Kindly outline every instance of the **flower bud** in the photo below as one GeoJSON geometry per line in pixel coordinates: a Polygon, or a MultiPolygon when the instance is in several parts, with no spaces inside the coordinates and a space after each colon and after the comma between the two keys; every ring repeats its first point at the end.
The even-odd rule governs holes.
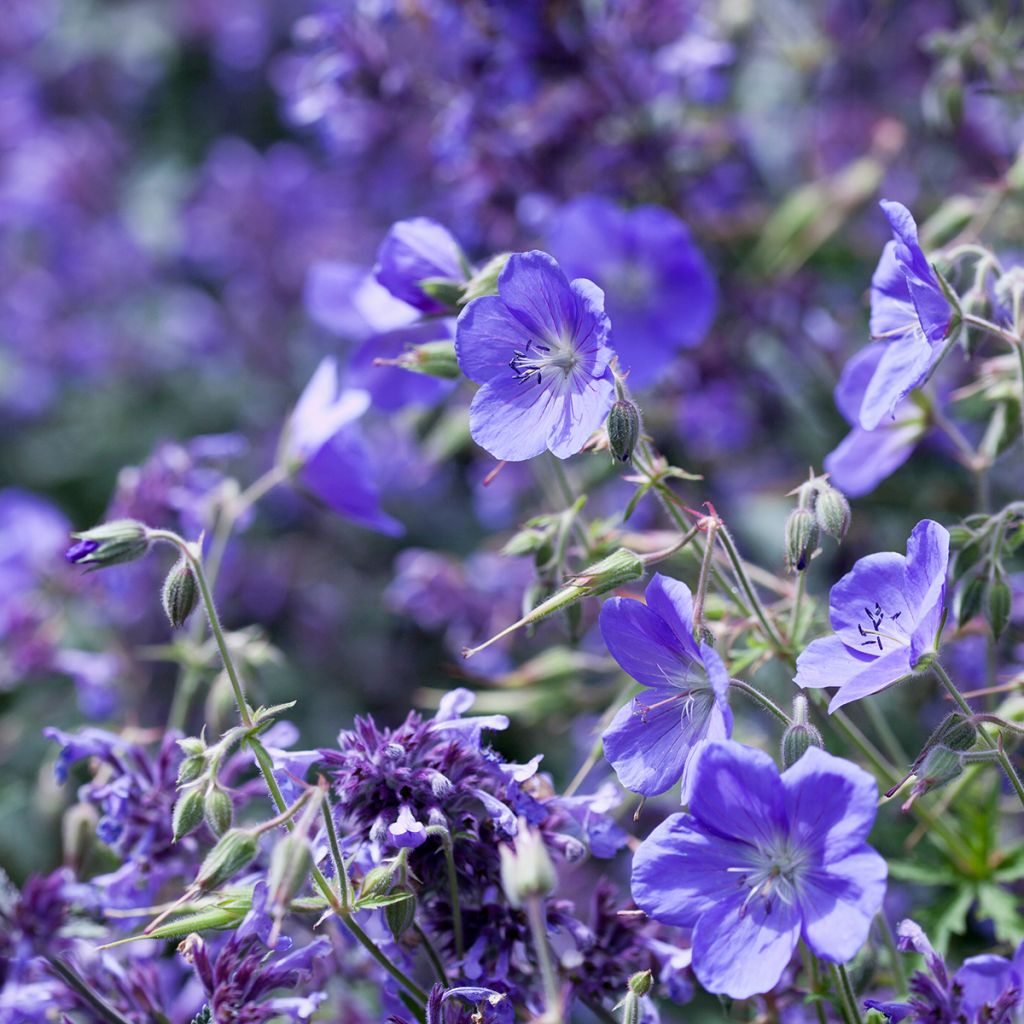
{"type": "Polygon", "coordinates": [[[176,629],[181,628],[197,605],[199,597],[199,589],[192,566],[183,558],[173,566],[165,580],[162,590],[162,601],[163,607],[172,627],[176,629]]]}
{"type": "Polygon", "coordinates": [[[178,841],[195,830],[203,820],[203,811],[204,797],[202,788],[198,787],[187,790],[181,794],[175,804],[172,816],[172,829],[174,840],[178,841]]]}
{"type": "Polygon", "coordinates": [[[999,640],[1008,625],[1012,602],[1012,595],[1010,587],[1001,570],[997,570],[988,589],[987,598],[987,618],[995,640],[999,640]]]}
{"type": "Polygon", "coordinates": [[[649,969],[641,972],[636,973],[630,977],[628,984],[631,991],[636,995],[640,997],[646,996],[650,992],[653,982],[652,972],[649,969]]]}
{"type": "Polygon", "coordinates": [[[202,738],[190,736],[178,739],[178,745],[184,754],[188,757],[204,755],[206,750],[206,746],[202,738]]]}
{"type": "Polygon", "coordinates": [[[907,812],[918,796],[945,785],[963,773],[963,759],[960,753],[943,746],[936,746],[928,751],[922,763],[914,773],[917,777],[908,799],[901,809],[907,812]]]}
{"type": "Polygon", "coordinates": [[[122,519],[106,523],[92,529],[71,535],[78,541],[68,549],[65,555],[67,561],[73,564],[83,565],[92,570],[134,560],[145,554],[149,546],[148,531],[145,525],[133,519],[122,519]]]}
{"type": "Polygon", "coordinates": [[[276,931],[284,917],[292,900],[302,888],[309,876],[313,865],[313,857],[308,838],[295,831],[283,837],[276,845],[272,853],[267,879],[267,903],[268,911],[274,920],[276,931]]]}
{"type": "Polygon", "coordinates": [[[255,860],[260,850],[257,835],[252,831],[241,829],[231,829],[225,833],[207,855],[201,865],[194,884],[199,888],[206,891],[214,889],[255,860]]]}
{"type": "Polygon", "coordinates": [[[814,509],[815,515],[819,530],[841,542],[844,538],[851,521],[851,511],[849,501],[841,491],[826,482],[818,486],[814,509]]]}
{"type": "Polygon", "coordinates": [[[508,261],[510,253],[502,253],[493,257],[473,275],[465,286],[461,300],[462,304],[467,304],[474,299],[486,295],[496,295],[498,290],[497,285],[498,278],[508,261]]]}
{"type": "Polygon", "coordinates": [[[98,822],[98,813],[93,805],[85,803],[77,803],[68,809],[62,820],[62,832],[64,863],[74,871],[77,875],[96,844],[96,830],[98,822]]]}
{"type": "Polygon", "coordinates": [[[553,890],[557,881],[554,868],[540,832],[530,826],[522,818],[513,846],[503,845],[499,847],[502,886],[511,905],[518,908],[533,898],[546,896],[553,890]]]}
{"type": "Polygon", "coordinates": [[[215,835],[220,836],[227,832],[231,827],[233,819],[233,803],[228,793],[220,786],[215,783],[206,792],[203,807],[203,815],[208,825],[215,835]]]}
{"type": "Polygon", "coordinates": [[[790,572],[801,572],[805,571],[818,544],[819,536],[819,528],[815,513],[808,508],[800,507],[793,510],[788,517],[785,528],[786,560],[787,567],[790,572]]]}
{"type": "Polygon", "coordinates": [[[926,744],[925,751],[935,746],[943,746],[956,751],[966,751],[973,748],[977,740],[977,728],[972,720],[954,712],[948,715],[933,733],[926,744]]]}
{"type": "Polygon", "coordinates": [[[393,884],[394,871],[391,865],[380,865],[371,869],[364,876],[360,888],[359,899],[384,896],[390,892],[393,884]]]}
{"type": "Polygon", "coordinates": [[[629,398],[618,398],[612,406],[607,421],[607,430],[611,454],[618,462],[630,462],[640,434],[641,421],[638,407],[629,398]]]}
{"type": "Polygon", "coordinates": [[[416,912],[416,897],[410,888],[404,886],[396,888],[395,893],[404,893],[406,898],[387,905],[384,909],[385,918],[393,936],[396,940],[413,925],[416,912]]]}
{"type": "Polygon", "coordinates": [[[820,731],[814,726],[806,722],[796,722],[785,730],[782,740],[782,760],[784,769],[788,769],[798,762],[811,746],[824,750],[824,743],[820,731]]]}
{"type": "Polygon", "coordinates": [[[394,365],[409,371],[442,379],[453,380],[461,375],[457,360],[454,343],[448,340],[438,340],[411,346],[394,358],[376,360],[374,365],[394,365]]]}
{"type": "Polygon", "coordinates": [[[185,758],[179,767],[177,782],[179,787],[186,785],[197,780],[203,774],[206,769],[206,760],[204,756],[198,755],[185,758]]]}

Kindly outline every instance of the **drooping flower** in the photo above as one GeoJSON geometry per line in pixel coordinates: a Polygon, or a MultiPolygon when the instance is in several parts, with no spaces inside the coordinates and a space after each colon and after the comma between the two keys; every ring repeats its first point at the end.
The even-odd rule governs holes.
{"type": "Polygon", "coordinates": [[[706,741],[727,739],[732,733],[732,714],[728,704],[729,675],[720,657],[708,644],[694,640],[692,596],[686,584],[656,573],[645,590],[646,603],[626,598],[612,598],[601,607],[600,630],[610,653],[627,673],[648,689],[621,708],[603,735],[604,752],[623,785],[646,796],[662,793],[682,778],[682,802],[688,802],[692,785],[692,767],[701,748],[706,741]]]}
{"type": "Polygon", "coordinates": [[[859,560],[849,572],[830,591],[830,618],[834,635],[814,640],[798,658],[795,682],[803,688],[840,687],[829,705],[830,712],[854,700],[868,696],[911,674],[935,652],[945,615],[945,598],[950,536],[944,527],[932,520],[923,520],[914,528],[908,541],[906,556],[891,552],[874,553],[859,560]]]}
{"type": "Polygon", "coordinates": [[[424,282],[439,281],[464,282],[468,275],[465,261],[457,242],[446,228],[429,218],[419,217],[397,222],[391,227],[380,247],[375,272],[376,280],[395,297],[426,313],[442,313],[447,307],[424,290],[424,282]]]}
{"type": "Polygon", "coordinates": [[[739,999],[768,991],[777,984],[801,937],[820,959],[845,963],[861,948],[885,894],[886,862],[865,842],[876,815],[877,783],[858,766],[813,747],[793,766],[781,774],[768,754],[730,742],[709,742],[697,762],[689,813],[671,815],[643,842],[633,858],[632,889],[637,904],[656,920],[692,929],[693,969],[706,990],[739,999]]]}
{"type": "Polygon", "coordinates": [[[903,920],[898,927],[898,949],[923,955],[927,971],[917,971],[909,981],[909,1002],[884,1002],[866,999],[865,1005],[885,1015],[892,1024],[904,1020],[926,1024],[945,1024],[952,1021],[968,1024],[1008,1024],[1017,1019],[1024,1004],[1024,943],[1020,944],[1011,960],[992,954],[969,957],[951,978],[944,960],[934,949],[922,929],[913,920],[903,920]]]}
{"type": "Polygon", "coordinates": [[[653,383],[678,350],[699,345],[713,319],[717,303],[717,288],[708,266],[684,223],[669,210],[655,206],[641,206],[627,211],[601,195],[585,195],[575,198],[557,214],[547,235],[551,251],[567,274],[591,279],[604,290],[608,312],[616,328],[616,350],[633,386],[642,387],[653,383]]]}
{"type": "Polygon", "coordinates": [[[916,224],[910,212],[898,202],[882,201],[881,206],[892,228],[894,237],[885,247],[872,279],[870,328],[873,338],[885,342],[886,346],[865,392],[859,415],[860,425],[866,430],[874,430],[885,416],[893,416],[899,402],[922,383],[938,357],[941,343],[948,333],[952,317],[950,307],[937,277],[919,245],[916,224]]]}
{"type": "Polygon", "coordinates": [[[859,414],[864,396],[885,350],[883,343],[876,343],[861,349],[846,363],[835,391],[836,406],[852,427],[850,432],[824,460],[824,467],[837,487],[850,497],[859,497],[869,493],[904,463],[927,432],[928,426],[925,411],[910,398],[897,403],[892,420],[883,419],[874,430],[866,430],[859,423],[859,414]]]}
{"type": "Polygon", "coordinates": [[[513,253],[498,278],[498,296],[486,296],[470,301],[458,319],[455,345],[460,367],[469,378],[482,385],[472,401],[469,426],[474,440],[496,458],[512,462],[530,459],[548,449],[561,459],[576,454],[605,418],[613,401],[614,386],[609,364],[613,354],[608,342],[610,327],[601,290],[589,280],[579,278],[570,282],[554,260],[544,252],[513,253]]]}
{"type": "Polygon", "coordinates": [[[372,460],[361,438],[354,430],[354,424],[369,406],[370,396],[365,390],[342,387],[336,360],[328,357],[321,362],[297,403],[284,432],[281,449],[281,459],[296,472],[298,479],[309,491],[337,513],[366,528],[390,535],[400,535],[403,531],[402,524],[381,510],[372,460]]]}

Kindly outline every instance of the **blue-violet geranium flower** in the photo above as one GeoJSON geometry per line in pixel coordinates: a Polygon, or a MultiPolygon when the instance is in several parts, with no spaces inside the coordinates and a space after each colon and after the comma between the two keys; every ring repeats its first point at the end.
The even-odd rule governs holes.
{"type": "Polygon", "coordinates": [[[472,401],[469,425],[473,439],[497,459],[522,462],[548,450],[562,459],[577,453],[605,418],[613,402],[614,385],[609,363],[613,353],[608,344],[610,327],[601,290],[588,279],[576,279],[570,282],[552,257],[539,251],[512,254],[498,279],[498,295],[479,297],[468,304],[458,319],[455,345],[460,367],[469,378],[482,385],[472,401]]]}
{"type": "Polygon", "coordinates": [[[822,960],[844,962],[852,958],[866,940],[872,920],[885,898],[886,861],[865,842],[874,820],[878,793],[874,779],[859,767],[814,747],[782,775],[766,753],[731,742],[709,742],[697,762],[689,813],[672,815],[654,830],[634,854],[631,891],[638,906],[657,921],[692,929],[693,968],[704,989],[739,999],[769,991],[778,983],[801,937],[822,960]]]}
{"type": "Polygon", "coordinates": [[[605,754],[624,786],[643,795],[659,795],[682,778],[682,803],[689,802],[692,767],[704,742],[729,738],[732,730],[732,714],[728,704],[729,675],[716,650],[694,640],[692,596],[686,584],[656,573],[645,590],[646,604],[629,598],[613,598],[605,602],[600,615],[600,629],[608,649],[620,666],[648,689],[621,708],[602,737],[605,754]]]}
{"type": "Polygon", "coordinates": [[[830,619],[835,634],[813,641],[798,658],[795,682],[803,688],[840,687],[829,704],[830,713],[846,704],[879,691],[914,672],[935,653],[945,615],[946,580],[949,552],[949,533],[935,521],[923,520],[914,528],[908,541],[906,556],[891,552],[874,553],[857,561],[852,570],[834,585],[830,593],[830,619]]]}

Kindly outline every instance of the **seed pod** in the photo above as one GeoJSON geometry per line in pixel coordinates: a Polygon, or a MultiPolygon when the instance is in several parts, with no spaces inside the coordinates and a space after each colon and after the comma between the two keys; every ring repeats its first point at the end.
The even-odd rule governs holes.
{"type": "Polygon", "coordinates": [[[206,891],[213,890],[256,859],[259,851],[258,836],[252,831],[241,829],[231,829],[225,833],[207,855],[201,865],[194,884],[199,888],[206,891]]]}
{"type": "Polygon", "coordinates": [[[172,628],[181,628],[197,605],[199,598],[199,590],[193,568],[185,559],[181,559],[173,566],[165,580],[162,591],[162,604],[172,628]]]}
{"type": "Polygon", "coordinates": [[[397,939],[412,926],[415,918],[416,908],[416,897],[410,888],[402,886],[394,891],[404,893],[406,898],[387,905],[384,909],[385,917],[393,937],[397,939]]]}
{"type": "Polygon", "coordinates": [[[207,790],[203,807],[203,814],[208,825],[215,835],[220,836],[226,833],[231,827],[233,820],[233,803],[228,793],[216,783],[207,790]]]}
{"type": "Polygon", "coordinates": [[[607,419],[607,430],[611,455],[619,462],[629,462],[640,436],[641,423],[639,409],[630,399],[620,398],[613,403],[607,419]]]}
{"type": "Polygon", "coordinates": [[[182,793],[176,802],[172,817],[172,828],[174,840],[177,841],[194,831],[199,825],[203,818],[203,812],[204,796],[202,787],[195,787],[182,793]]]}

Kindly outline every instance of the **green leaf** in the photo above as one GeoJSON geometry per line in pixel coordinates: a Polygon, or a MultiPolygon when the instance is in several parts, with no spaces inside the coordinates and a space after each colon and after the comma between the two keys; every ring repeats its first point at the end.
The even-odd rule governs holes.
{"type": "Polygon", "coordinates": [[[148,933],[143,933],[103,945],[99,949],[106,949],[137,941],[157,939],[173,939],[180,938],[192,933],[212,929],[222,930],[236,927],[245,915],[246,908],[217,906],[206,910],[184,915],[159,926],[148,933]]]}
{"type": "Polygon", "coordinates": [[[992,883],[980,883],[976,891],[978,916],[992,921],[998,938],[1015,946],[1024,939],[1024,919],[1016,908],[1016,897],[1010,892],[992,883]]]}
{"type": "Polygon", "coordinates": [[[950,936],[954,934],[960,935],[966,931],[967,914],[975,900],[975,893],[973,885],[960,888],[938,917],[932,932],[933,943],[936,949],[940,954],[945,955],[948,948],[950,936]]]}
{"type": "Polygon", "coordinates": [[[906,882],[923,885],[944,886],[956,886],[960,880],[959,876],[947,867],[922,864],[917,862],[895,861],[890,861],[889,868],[890,877],[906,882]]]}
{"type": "Polygon", "coordinates": [[[386,895],[372,896],[357,900],[353,905],[355,910],[371,909],[375,909],[388,906],[402,902],[409,898],[409,893],[405,891],[398,891],[386,895]]]}

